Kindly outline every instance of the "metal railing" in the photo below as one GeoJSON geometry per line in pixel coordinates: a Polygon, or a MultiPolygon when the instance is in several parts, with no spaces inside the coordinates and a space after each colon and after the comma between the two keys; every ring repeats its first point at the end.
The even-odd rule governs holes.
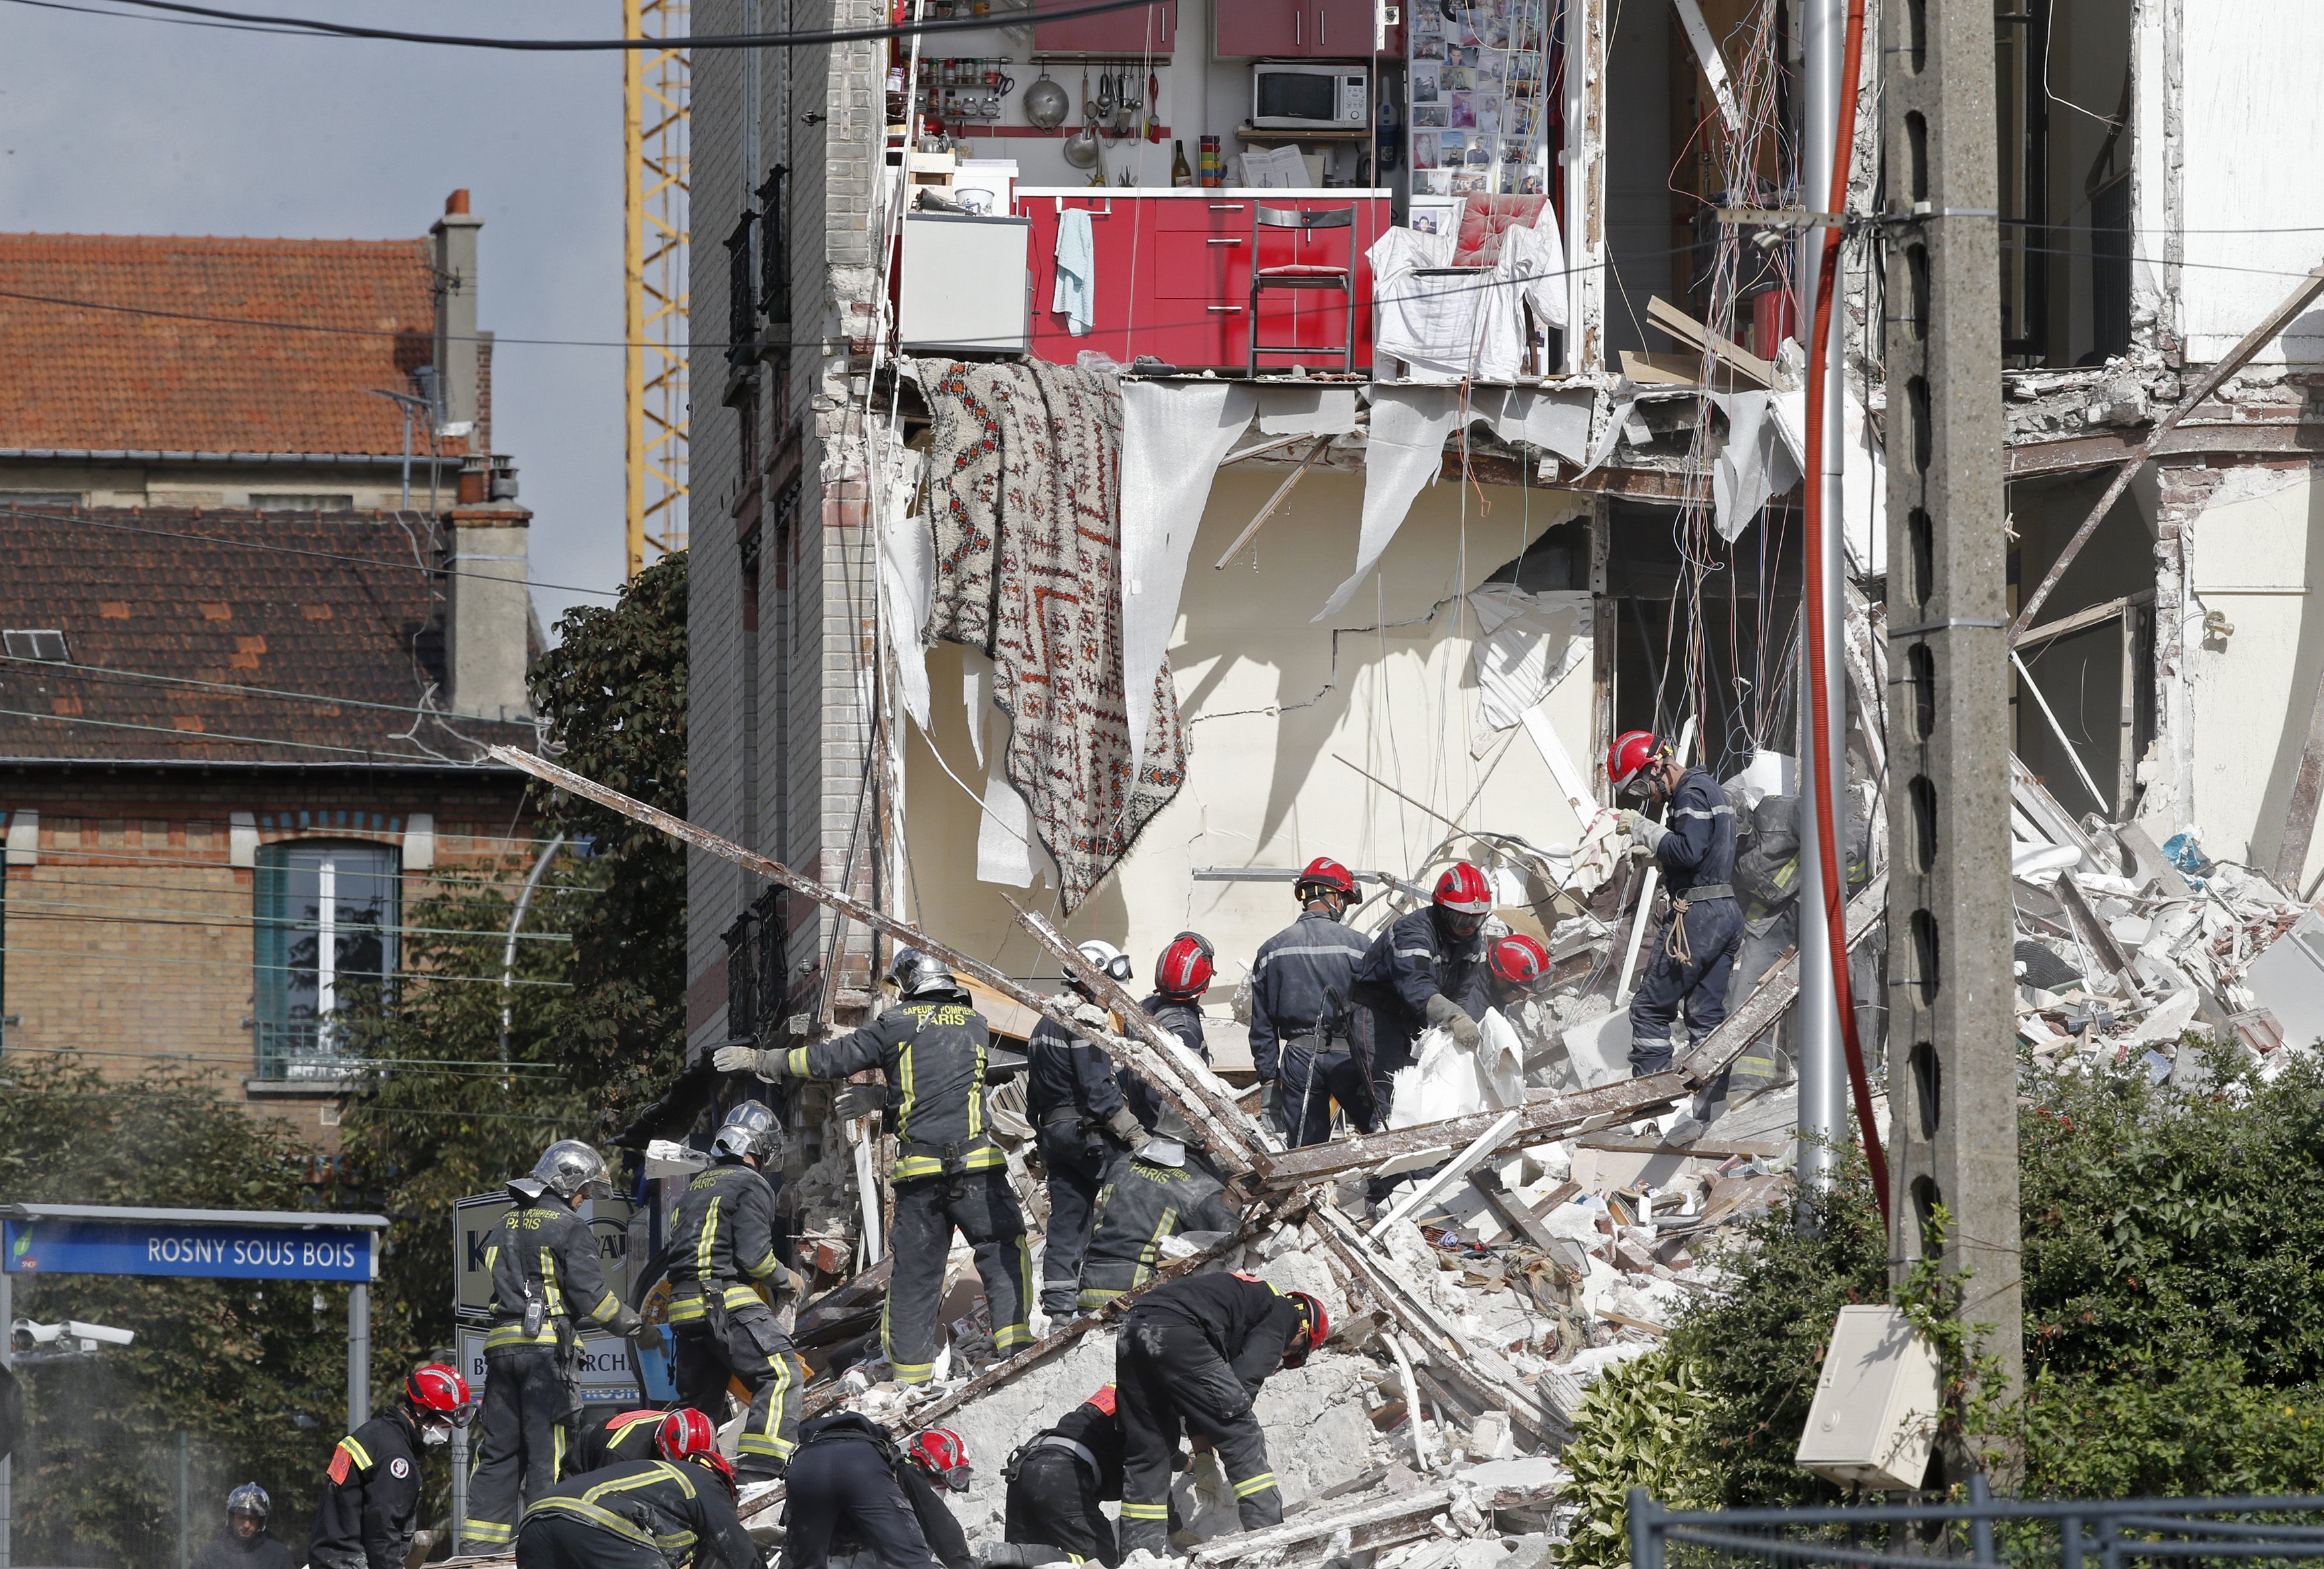
{"type": "Polygon", "coordinates": [[[1932,1561],[2018,1565],[2032,1569],[2120,1569],[2135,1562],[2239,1564],[2263,1560],[2324,1562],[2324,1496],[2029,1501],[1994,1498],[1981,1477],[1971,1480],[1968,1500],[1824,1508],[1687,1511],[1665,1509],[1641,1489],[1629,1494],[1629,1527],[1633,1569],[1711,1569],[1715,1566],[1835,1564],[1883,1569],[1925,1569],[1932,1561]]]}

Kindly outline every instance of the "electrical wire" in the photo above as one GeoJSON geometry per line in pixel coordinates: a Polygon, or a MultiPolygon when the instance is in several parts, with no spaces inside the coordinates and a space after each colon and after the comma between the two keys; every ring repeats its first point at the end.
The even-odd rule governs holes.
{"type": "Polygon", "coordinates": [[[0,664],[20,664],[111,682],[151,682],[220,692],[243,699],[280,698],[336,707],[347,707],[447,718],[457,717],[440,709],[417,705],[396,704],[278,688],[256,687],[63,660],[52,660],[0,653],[0,664]]]}
{"type": "MultiPolygon", "coordinates": [[[[503,977],[452,974],[428,971],[399,971],[386,976],[348,974],[346,983],[370,982],[384,984],[410,981],[475,983],[498,986],[503,983],[503,977]]],[[[86,948],[66,949],[27,948],[10,944],[0,947],[0,955],[25,954],[47,957],[87,958],[93,955],[86,948]]],[[[176,958],[142,954],[135,955],[137,964],[204,967],[214,971],[218,968],[217,961],[198,958],[176,958]]],[[[575,983],[520,978],[507,983],[538,988],[576,990],[575,983]]],[[[306,967],[293,964],[271,964],[254,961],[249,965],[253,970],[295,974],[312,973],[306,967]]],[[[233,968],[243,967],[237,960],[233,968]]]]}
{"type": "MultiPolygon", "coordinates": [[[[475,1076],[497,1076],[505,1072],[569,1077],[569,1070],[558,1064],[521,1061],[508,1063],[466,1059],[364,1057],[341,1058],[346,1066],[361,1071],[377,1068],[474,1068],[480,1071],[475,1076]]],[[[8,1055],[37,1053],[49,1055],[121,1057],[165,1062],[241,1063],[248,1054],[236,1051],[194,1052],[159,1048],[149,1050],[118,1048],[11,1046],[7,1049],[8,1055]]]]}
{"type": "MultiPolygon", "coordinates": [[[[313,935],[325,929],[318,919],[281,920],[226,916],[213,918],[174,912],[163,914],[123,912],[109,904],[30,899],[20,893],[10,897],[5,903],[10,918],[65,923],[152,925],[231,929],[261,929],[313,935]],[[98,913],[52,914],[48,911],[88,911],[98,913]]],[[[377,935],[470,937],[503,944],[508,934],[502,931],[475,931],[455,928],[375,925],[368,922],[350,920],[335,923],[331,930],[353,936],[377,935]]],[[[522,940],[572,943],[573,934],[521,932],[516,935],[522,940]]]]}
{"type": "Polygon", "coordinates": [[[396,753],[379,749],[353,747],[272,737],[242,735],[230,733],[180,730],[175,727],[91,718],[85,715],[65,715],[0,707],[0,717],[16,717],[46,724],[70,725],[169,735],[183,743],[286,747],[300,750],[322,752],[361,760],[363,766],[390,766],[432,765],[475,771],[496,766],[481,757],[466,761],[447,759],[433,754],[396,753]]]}
{"type": "MultiPolygon", "coordinates": [[[[42,861],[94,863],[101,866],[161,866],[215,871],[238,871],[221,860],[153,854],[121,848],[84,849],[78,846],[42,846],[38,852],[42,861]]],[[[394,875],[406,881],[439,883],[447,886],[519,887],[523,880],[498,880],[431,869],[399,870],[394,875]]],[[[109,886],[141,889],[151,887],[185,891],[201,891],[199,885],[103,882],[77,876],[57,886],[109,886]]],[[[608,891],[590,884],[546,882],[541,886],[572,893],[601,894],[608,891]]],[[[478,835],[443,835],[451,838],[479,839],[478,835]]],[[[67,865],[60,870],[76,872],[83,868],[67,865]]],[[[43,881],[32,886],[51,886],[43,881]]],[[[514,840],[511,843],[528,843],[536,841],[514,840]]]]}

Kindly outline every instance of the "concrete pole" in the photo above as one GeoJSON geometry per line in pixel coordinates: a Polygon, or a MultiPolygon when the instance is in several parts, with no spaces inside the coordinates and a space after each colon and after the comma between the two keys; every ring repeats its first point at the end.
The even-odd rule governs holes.
{"type": "Polygon", "coordinates": [[[349,1432],[369,1419],[371,1331],[368,1283],[358,1281],[350,1286],[348,1306],[347,1422],[349,1432]]]}
{"type": "Polygon", "coordinates": [[[469,1429],[465,1426],[454,1426],[449,1443],[451,1472],[450,1509],[453,1548],[456,1555],[463,1551],[468,1514],[468,1488],[470,1463],[469,1429]]]}
{"type": "Polygon", "coordinates": [[[1889,209],[1885,356],[1887,378],[1890,690],[1888,705],[1891,1167],[1895,1187],[1890,1253],[1896,1276],[1932,1254],[1947,1275],[1967,1278],[1960,1313],[2012,1392],[2022,1379],[2023,1338],[2008,818],[2010,811],[2006,575],[1992,10],[1987,0],[1909,0],[1882,6],[1889,209]],[[1950,1222],[1941,1235],[1932,1223],[1941,1205],[1950,1222]]]}
{"type": "MultiPolygon", "coordinates": [[[[0,1456],[0,1569],[10,1569],[13,1527],[13,1459],[0,1456]]],[[[0,1269],[0,1369],[13,1373],[13,1274],[0,1269]]]]}
{"type": "MultiPolygon", "coordinates": [[[[1817,808],[1812,756],[1810,663],[1804,639],[1824,640],[1830,735],[1836,824],[1844,824],[1846,685],[1842,645],[1844,525],[1841,481],[1844,312],[1836,300],[1827,343],[1805,347],[1826,355],[1825,408],[1807,414],[1823,421],[1823,473],[1807,479],[1821,488],[1824,524],[1821,556],[1803,566],[1821,576],[1826,617],[1821,627],[1803,626],[1799,660],[1800,810],[1803,878],[1798,900],[1801,991],[1794,1015],[1798,1079],[1797,1158],[1800,1181],[1811,1189],[1827,1186],[1847,1132],[1847,1077],[1829,945],[1819,937],[1826,895],[1821,859],[1812,846],[1817,808]]],[[[1801,206],[1820,212],[1827,200],[1835,159],[1848,154],[1835,145],[1842,79],[1845,0],[1800,0],[1803,50],[1804,127],[1801,206]]],[[[1803,229],[1795,265],[1801,291],[1800,330],[1803,337],[1812,330],[1821,228],[1803,229]]]]}

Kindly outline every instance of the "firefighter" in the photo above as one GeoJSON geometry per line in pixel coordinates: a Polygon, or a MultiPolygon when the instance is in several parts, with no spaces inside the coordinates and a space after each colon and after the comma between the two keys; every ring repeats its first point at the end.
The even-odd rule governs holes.
{"type": "Polygon", "coordinates": [[[545,1496],[562,1470],[568,1427],[580,1412],[577,1381],[581,1325],[595,1325],[628,1338],[641,1331],[641,1320],[608,1288],[601,1270],[596,1239],[573,1205],[577,1198],[604,1196],[610,1190],[604,1160],[594,1148],[578,1140],[558,1140],[544,1152],[530,1177],[512,1179],[506,1186],[514,1201],[484,1249],[493,1295],[484,1351],[486,1371],[475,1461],[470,1483],[466,1543],[491,1549],[510,1545],[520,1518],[520,1500],[545,1496]]]}
{"type": "Polygon", "coordinates": [[[1283,1293],[1265,1282],[1240,1274],[1207,1273],[1181,1277],[1154,1288],[1130,1309],[1117,1344],[1117,1392],[1125,1451],[1119,1546],[1124,1557],[1141,1549],[1167,1555],[1171,1464],[1182,1432],[1214,1446],[1237,1500],[1240,1524],[1248,1531],[1281,1522],[1284,1509],[1252,1403],[1264,1380],[1279,1368],[1298,1366],[1329,1334],[1323,1305],[1305,1292],[1283,1293]]]}
{"type": "Polygon", "coordinates": [[[1621,826],[1633,843],[1633,854],[1658,863],[1670,904],[1653,938],[1651,958],[1629,1006],[1633,1076],[1664,1071],[1672,1064],[1671,1026],[1683,1010],[1691,1039],[1698,1043],[1726,1017],[1729,973],[1743,935],[1743,917],[1731,884],[1736,858],[1737,822],[1734,808],[1721,785],[1705,770],[1683,767],[1651,733],[1633,730],[1617,738],[1608,755],[1608,777],[1618,789],[1666,809],[1660,824],[1632,808],[1621,812],[1621,826]]]}
{"type": "Polygon", "coordinates": [[[1063,1551],[1076,1564],[1094,1559],[1112,1569],[1121,1560],[1114,1527],[1100,1506],[1122,1496],[1123,1444],[1114,1385],[1109,1383],[1012,1454],[1008,1463],[1004,1539],[1007,1543],[1051,1546],[1063,1551]]]}
{"type": "Polygon", "coordinates": [[[192,1569],[297,1569],[300,1562],[289,1546],[266,1534],[271,1513],[271,1499],[263,1488],[253,1481],[233,1489],[226,1500],[226,1527],[201,1548],[192,1559],[192,1569]]]}
{"type": "Polygon", "coordinates": [[[677,1461],[701,1448],[715,1446],[715,1426],[702,1411],[688,1407],[669,1411],[650,1407],[624,1411],[582,1431],[567,1458],[564,1476],[574,1477],[613,1465],[658,1457],[677,1461]]]}
{"type": "Polygon", "coordinates": [[[1388,1112],[1392,1075],[1413,1062],[1412,1042],[1425,1029],[1437,1025],[1449,1029],[1458,1044],[1473,1051],[1480,1039],[1477,1022],[1487,1004],[1483,980],[1488,941],[1482,929],[1492,903],[1490,887],[1480,868],[1463,860],[1444,871],[1434,884],[1431,907],[1399,917],[1374,940],[1355,970],[1355,1053],[1375,1092],[1374,1121],[1388,1112]]]}
{"type": "MultiPolygon", "coordinates": [[[[1028,1040],[1028,1112],[1038,1131],[1038,1145],[1046,1171],[1049,1210],[1044,1254],[1040,1306],[1051,1318],[1061,1320],[1074,1314],[1080,1272],[1102,1187],[1119,1162],[1148,1139],[1147,1130],[1130,1109],[1111,1058],[1103,1048],[1045,1016],[1028,1040]]],[[[1132,973],[1129,959],[1111,944],[1093,940],[1079,945],[1081,954],[1111,980],[1127,982],[1132,973]]],[[[1110,1018],[1077,980],[1067,979],[1074,1011],[1092,1028],[1110,1028],[1110,1018]]]]}
{"type": "Polygon", "coordinates": [[[474,1413],[466,1380],[450,1366],[422,1364],[408,1378],[401,1401],[388,1411],[358,1426],[335,1447],[317,1509],[308,1559],[311,1569],[403,1569],[414,1537],[420,1492],[420,1450],[447,1443],[454,1428],[466,1426],[474,1413]]]}
{"type": "Polygon", "coordinates": [[[1506,1013],[1514,1006],[1545,991],[1550,983],[1551,957],[1539,941],[1520,932],[1498,937],[1489,947],[1487,956],[1487,995],[1491,1007],[1506,1013]]]}
{"type": "Polygon", "coordinates": [[[955,1228],[971,1243],[983,1284],[996,1353],[1004,1359],[1029,1343],[1030,1262],[1021,1211],[1009,1180],[1003,1152],[983,1127],[989,1031],[965,992],[936,957],[905,947],[897,952],[887,978],[899,988],[899,1001],[866,1029],[787,1051],[722,1047],[715,1058],[720,1071],[752,1070],[764,1079],[833,1079],[877,1066],[887,1079],[886,1117],[899,1145],[893,1173],[892,1270],[882,1318],[882,1343],[896,1382],[924,1384],[934,1376],[945,1265],[955,1228]]]}
{"type": "MultiPolygon", "coordinates": [[[[1193,931],[1182,931],[1165,948],[1156,962],[1155,992],[1139,1004],[1150,1018],[1208,1065],[1211,1061],[1199,1001],[1215,976],[1215,951],[1206,938],[1193,931]]],[[[1167,1104],[1141,1077],[1125,1067],[1120,1070],[1124,1095],[1133,1113],[1148,1133],[1155,1133],[1167,1111],[1167,1104]]]]}
{"type": "Polygon", "coordinates": [[[1261,944],[1251,968],[1250,1048],[1261,1084],[1265,1113],[1292,1149],[1323,1141],[1329,1134],[1335,1099],[1361,1128],[1371,1126],[1371,1083],[1351,1057],[1349,1001],[1353,996],[1355,970],[1369,948],[1367,940],[1342,924],[1347,911],[1362,900],[1353,875],[1338,862],[1320,856],[1307,863],[1294,889],[1302,913],[1292,925],[1261,944]]]}
{"type": "Polygon", "coordinates": [[[923,1431],[901,1454],[886,1430],[857,1413],[842,1413],[805,1423],[787,1480],[784,1524],[786,1569],[825,1569],[833,1558],[866,1555],[886,1569],[975,1569],[964,1533],[936,1488],[964,1491],[970,1479],[966,1450],[957,1432],[941,1427],[923,1431]]]}
{"type": "Polygon", "coordinates": [[[1234,1230],[1240,1217],[1223,1200],[1221,1182],[1189,1157],[1183,1120],[1167,1107],[1154,1139],[1119,1168],[1101,1194],[1094,1229],[1082,1269],[1078,1306],[1092,1310],[1149,1280],[1157,1268],[1162,1241],[1182,1232],[1222,1232],[1234,1230]]]}
{"type": "Polygon", "coordinates": [[[748,1416],[736,1444],[736,1474],[742,1483],[778,1477],[796,1442],[804,1371],[774,1310],[748,1282],[768,1282],[779,1298],[794,1290],[795,1275],[776,1258],[776,1197],[761,1168],[779,1152],[779,1128],[770,1107],[747,1100],[733,1109],[712,1140],[713,1165],[690,1180],[673,1211],[665,1253],[673,1292],[668,1314],[675,1343],[673,1376],[680,1400],[723,1417],[731,1377],[751,1391],[748,1416]]]}
{"type": "Polygon", "coordinates": [[[762,1569],[763,1555],[738,1518],[733,1466],[715,1447],[714,1442],[685,1450],[682,1459],[656,1458],[625,1461],[569,1480],[529,1505],[514,1546],[517,1569],[669,1569],[690,1559],[694,1569],[762,1569]]]}

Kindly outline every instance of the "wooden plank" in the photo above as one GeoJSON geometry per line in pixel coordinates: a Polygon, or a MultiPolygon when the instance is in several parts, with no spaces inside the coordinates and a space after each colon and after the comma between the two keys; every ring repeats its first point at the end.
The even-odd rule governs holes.
{"type": "Polygon", "coordinates": [[[2125,614],[2130,608],[2153,603],[2156,592],[2151,587],[2076,611],[2028,631],[2024,635],[2015,640],[2015,646],[2022,650],[2083,631],[2125,614]]]}
{"type": "Polygon", "coordinates": [[[1785,1154],[1785,1147],[1756,1142],[1705,1140],[1685,1145],[1668,1144],[1661,1140],[1609,1133],[1588,1134],[1576,1140],[1578,1148],[1606,1151],[1722,1160],[1734,1158],[1773,1158],[1785,1154]]]}
{"type": "Polygon", "coordinates": [[[1317,439],[1306,456],[1255,513],[1251,521],[1214,564],[1214,568],[1222,570],[1246,546],[1311,467],[1327,450],[1333,438],[1325,436],[1317,439]]]}
{"type": "Polygon", "coordinates": [[[2014,646],[2100,523],[2164,438],[2272,341],[2324,291],[2324,263],[2318,264],[2295,289],[2158,420],[2144,440],[2118,467],[2114,477],[2031,595],[2025,598],[2008,632],[2014,646]]]}
{"type": "Polygon", "coordinates": [[[1673,337],[1711,354],[1719,364],[1763,390],[1774,390],[1775,365],[1750,353],[1658,296],[1649,297],[1648,319],[1673,337]]]}
{"type": "Polygon", "coordinates": [[[1560,1240],[1542,1218],[1543,1214],[1564,1203],[1579,1193],[1581,1185],[1569,1181],[1562,1184],[1537,1207],[1528,1204],[1507,1188],[1498,1171],[1489,1165],[1471,1174],[1469,1180],[1508,1228],[1546,1253],[1560,1240]]]}

